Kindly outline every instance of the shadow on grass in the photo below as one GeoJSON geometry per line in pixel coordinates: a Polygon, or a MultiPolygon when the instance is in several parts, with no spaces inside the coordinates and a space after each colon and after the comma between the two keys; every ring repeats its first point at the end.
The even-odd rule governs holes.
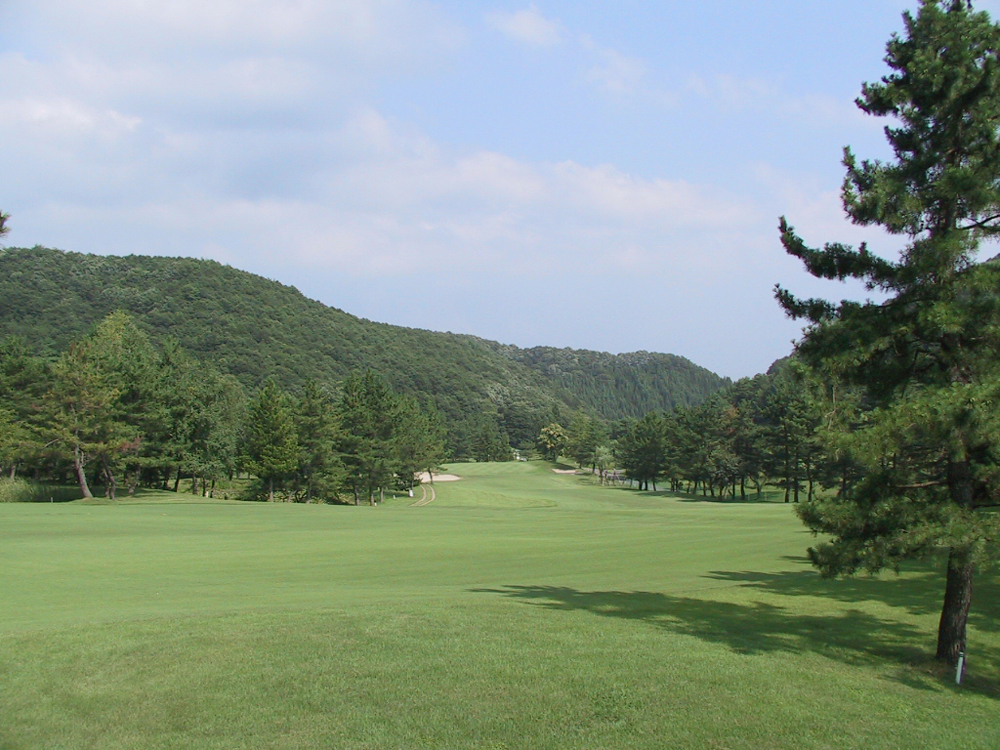
{"type": "MultiPolygon", "coordinates": [[[[713,571],[704,576],[711,579],[731,582],[741,587],[755,589],[785,596],[813,596],[849,603],[877,601],[915,615],[939,615],[943,601],[945,560],[911,563],[901,576],[889,574],[881,579],[863,575],[840,579],[823,579],[816,571],[787,571],[775,573],[764,573],[753,571],[713,571]]],[[[974,587],[973,602],[969,617],[969,624],[983,632],[1000,632],[1000,587],[994,574],[987,572],[979,575],[974,587]]],[[[808,559],[796,556],[785,558],[797,562],[808,563],[808,559]]]]}
{"type": "MultiPolygon", "coordinates": [[[[857,608],[833,615],[799,614],[790,608],[762,602],[739,603],[723,602],[645,591],[583,591],[567,587],[509,585],[501,588],[472,590],[478,593],[496,594],[553,611],[586,611],[598,616],[640,621],[671,633],[694,637],[706,642],[721,644],[738,653],[750,655],[769,652],[816,653],[852,665],[870,665],[878,661],[904,668],[890,678],[919,689],[938,690],[948,681],[932,660],[933,634],[906,622],[880,617],[857,608]]],[[[986,667],[981,676],[968,683],[968,689],[995,698],[1000,698],[995,672],[1000,660],[1000,649],[979,646],[978,662],[986,667]]],[[[925,606],[918,593],[917,608],[925,606]]],[[[811,591],[810,595],[823,596],[821,592],[811,591]]],[[[795,596],[794,585],[788,593],[795,596]]]]}
{"type": "Polygon", "coordinates": [[[724,497],[677,491],[667,489],[647,490],[641,490],[628,485],[614,485],[607,488],[629,493],[634,496],[649,498],[665,498],[687,503],[706,503],[743,505],[750,504],[784,504],[781,493],[766,491],[758,497],[755,493],[748,493],[745,498],[738,495],[734,497],[728,495],[724,497]]]}

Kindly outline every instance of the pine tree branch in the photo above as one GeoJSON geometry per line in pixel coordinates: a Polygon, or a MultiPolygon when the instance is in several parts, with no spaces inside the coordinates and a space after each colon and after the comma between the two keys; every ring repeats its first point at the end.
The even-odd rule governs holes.
{"type": "Polygon", "coordinates": [[[955,227],[961,231],[966,231],[979,228],[984,228],[996,231],[1000,231],[1000,227],[996,226],[991,226],[987,227],[986,225],[990,222],[1000,219],[1000,214],[995,214],[977,222],[963,226],[955,227]]]}

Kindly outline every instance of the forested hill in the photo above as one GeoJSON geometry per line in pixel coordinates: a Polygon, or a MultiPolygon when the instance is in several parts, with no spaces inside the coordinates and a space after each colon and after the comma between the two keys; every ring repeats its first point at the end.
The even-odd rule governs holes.
{"type": "Polygon", "coordinates": [[[603,352],[565,348],[537,347],[526,349],[490,342],[484,342],[489,346],[535,371],[562,390],[565,399],[574,405],[578,404],[609,420],[615,420],[625,416],[639,418],[652,411],[670,411],[679,406],[696,406],[728,381],[680,356],[642,351],[615,355],[603,352]]]}
{"type": "Polygon", "coordinates": [[[0,336],[19,335],[37,354],[54,355],[88,332],[106,315],[118,309],[129,313],[156,342],[172,335],[190,352],[238,378],[251,389],[271,375],[293,390],[310,377],[325,383],[338,382],[353,370],[370,368],[382,374],[397,391],[411,394],[440,412],[449,432],[449,441],[455,448],[478,432],[499,428],[516,444],[532,439],[541,423],[559,413],[565,420],[575,410],[585,410],[612,419],[697,403],[729,382],[681,358],[655,354],[610,355],[591,352],[542,348],[523,350],[470,336],[426,331],[367,321],[306,298],[294,288],[211,261],[183,258],[87,255],[35,247],[0,250],[0,336]]]}

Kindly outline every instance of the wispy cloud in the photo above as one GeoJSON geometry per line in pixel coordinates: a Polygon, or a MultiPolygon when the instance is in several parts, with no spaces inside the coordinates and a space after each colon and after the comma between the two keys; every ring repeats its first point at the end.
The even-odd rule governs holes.
{"type": "Polygon", "coordinates": [[[551,47],[559,44],[563,38],[562,28],[558,22],[546,19],[533,3],[529,8],[510,13],[506,12],[494,12],[487,15],[488,22],[495,28],[510,38],[521,43],[536,47],[551,47]]]}
{"type": "Polygon", "coordinates": [[[590,38],[585,36],[581,39],[584,46],[597,60],[586,73],[586,79],[604,92],[617,95],[636,93],[640,86],[646,73],[646,64],[640,59],[627,56],[611,48],[597,46],[590,38]]]}
{"type": "MultiPolygon", "coordinates": [[[[574,310],[561,330],[538,327],[547,343],[677,349],[666,337],[689,329],[692,345],[712,349],[701,319],[714,314],[726,330],[771,312],[780,318],[769,291],[784,261],[773,227],[783,211],[809,237],[841,237],[835,182],[801,183],[795,173],[748,175],[747,159],[775,158],[737,154],[720,170],[678,165],[659,139],[663,129],[708,128],[734,110],[769,127],[779,120],[833,128],[857,128],[855,109],[826,93],[800,94],[783,88],[781,74],[715,76],[716,64],[607,41],[600,28],[580,29],[548,15],[546,0],[523,0],[465,30],[455,4],[421,0],[183,0],[167,3],[114,0],[3,0],[0,5],[5,51],[0,51],[0,162],[5,211],[14,216],[11,244],[44,244],[82,251],[207,256],[312,288],[318,297],[356,312],[406,324],[429,325],[427,317],[399,318],[400,307],[433,268],[442,293],[419,303],[420,316],[443,300],[468,298],[442,325],[500,337],[500,331],[465,324],[466,320],[509,321],[510,331],[574,310]],[[511,44],[483,45],[487,59],[467,42],[481,33],[511,44]],[[594,149],[635,125],[635,142],[594,149]],[[537,86],[523,86],[525,61],[539,63],[537,86]],[[504,311],[519,293],[535,315],[504,311]],[[660,323],[623,327],[622,308],[631,315],[660,323]],[[403,293],[372,299],[371,287],[393,285],[403,293]],[[608,329],[605,345],[584,338],[596,325],[608,329]],[[491,293],[497,306],[489,316],[480,311],[491,293]],[[707,288],[716,298],[711,306],[698,301],[707,288]],[[590,283],[590,296],[573,285],[590,283]]],[[[718,158],[705,137],[684,138],[680,162],[718,158]]]]}

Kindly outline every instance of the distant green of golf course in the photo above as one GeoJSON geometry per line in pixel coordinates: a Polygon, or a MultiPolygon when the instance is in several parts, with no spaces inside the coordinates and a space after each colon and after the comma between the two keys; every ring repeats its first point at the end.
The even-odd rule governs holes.
{"type": "Polygon", "coordinates": [[[803,556],[812,539],[784,503],[713,502],[600,486],[590,477],[554,473],[549,463],[448,465],[461,480],[435,483],[433,501],[419,507],[401,494],[378,507],[224,502],[165,492],[116,501],[0,505],[0,749],[317,748],[532,748],[984,748],[1000,748],[1000,582],[995,574],[978,577],[970,622],[968,676],[960,688],[931,659],[943,586],[941,566],[930,563],[876,579],[822,581],[803,556]]]}

